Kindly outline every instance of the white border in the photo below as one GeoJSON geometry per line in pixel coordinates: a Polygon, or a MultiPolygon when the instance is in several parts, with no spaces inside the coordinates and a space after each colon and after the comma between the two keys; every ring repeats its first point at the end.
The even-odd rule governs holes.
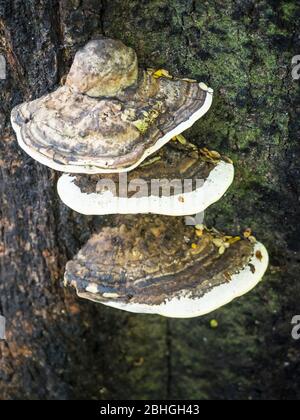
{"type": "MultiPolygon", "coordinates": [[[[129,172],[137,167],[148,157],[156,152],[172,139],[191,127],[195,122],[208,112],[212,104],[213,96],[213,89],[207,88],[207,93],[205,101],[201,108],[197,111],[186,121],[177,126],[176,128],[157,141],[155,145],[145,151],[142,157],[134,164],[129,167],[120,169],[107,169],[95,166],[65,165],[54,162],[53,160],[29,147],[23,140],[21,132],[21,127],[14,121],[14,112],[12,112],[11,119],[12,126],[16,134],[19,145],[28,155],[40,163],[53,169],[62,172],[87,174],[114,173],[129,172]]],[[[199,86],[201,85],[203,90],[203,85],[201,82],[199,86]]]]}
{"type": "Polygon", "coordinates": [[[59,180],[57,186],[58,193],[62,201],[73,210],[84,215],[132,214],[147,213],[175,216],[185,216],[194,215],[202,212],[211,205],[218,201],[225,193],[233,182],[234,176],[234,166],[221,160],[216,167],[212,170],[207,179],[200,188],[188,193],[174,196],[166,197],[149,196],[140,198],[122,198],[115,196],[109,191],[102,193],[82,193],[80,189],[73,181],[77,178],[68,174],[62,175],[59,180]]]}
{"type": "MultiPolygon", "coordinates": [[[[136,304],[111,302],[100,302],[107,306],[126,311],[135,313],[156,314],[172,318],[190,318],[202,316],[212,312],[225,305],[231,302],[235,299],[251,291],[262,279],[267,269],[269,262],[269,258],[267,250],[261,243],[256,243],[254,249],[254,254],[247,265],[237,274],[233,275],[231,281],[225,284],[215,287],[201,298],[194,298],[191,292],[181,291],[181,296],[167,300],[163,303],[159,305],[136,304]],[[261,252],[262,258],[261,260],[256,257],[256,252],[261,252]],[[249,264],[252,264],[256,269],[254,274],[249,264]]],[[[99,303],[98,299],[87,298],[86,293],[78,293],[78,296],[99,303]]],[[[88,286],[86,290],[91,293],[98,293],[97,288],[88,286]]]]}

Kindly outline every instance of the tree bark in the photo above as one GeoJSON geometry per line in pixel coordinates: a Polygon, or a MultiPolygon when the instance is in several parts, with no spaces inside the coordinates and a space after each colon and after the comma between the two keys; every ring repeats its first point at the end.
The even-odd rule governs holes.
{"type": "Polygon", "coordinates": [[[292,57],[300,53],[300,43],[297,30],[300,15],[298,2],[281,0],[193,0],[0,0],[0,52],[7,61],[7,79],[0,82],[0,312],[7,320],[7,341],[0,343],[0,399],[290,399],[300,399],[298,343],[291,339],[291,318],[300,311],[299,261],[300,257],[299,189],[300,157],[299,137],[300,82],[292,79],[292,57]],[[206,222],[229,232],[238,232],[250,226],[258,238],[268,246],[271,256],[271,266],[265,280],[255,291],[211,315],[194,320],[169,320],[159,317],[128,314],[79,299],[62,285],[64,267],[95,230],[104,223],[114,223],[114,218],[86,217],[74,213],[59,201],[56,191],[57,173],[35,162],[19,149],[9,121],[11,109],[18,104],[38,97],[55,89],[68,70],[77,48],[101,34],[119,39],[137,50],[141,66],[165,68],[174,74],[202,80],[215,89],[215,102],[210,112],[186,134],[191,141],[221,151],[234,159],[236,167],[235,183],[225,198],[206,212],[206,222]],[[211,329],[209,320],[218,319],[219,329],[211,329]]]}

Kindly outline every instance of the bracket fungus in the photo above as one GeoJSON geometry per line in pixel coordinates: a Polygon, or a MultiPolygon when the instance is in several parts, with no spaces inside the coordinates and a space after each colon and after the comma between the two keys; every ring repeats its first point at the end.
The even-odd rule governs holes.
{"type": "Polygon", "coordinates": [[[131,312],[155,314],[177,318],[189,318],[203,315],[215,310],[254,288],[262,278],[268,266],[268,254],[264,246],[256,241],[238,237],[225,236],[215,230],[210,230],[201,225],[196,228],[185,226],[183,218],[144,215],[146,216],[120,216],[119,227],[106,227],[92,237],[73,260],[66,265],[65,284],[74,287],[80,297],[131,312]]]}
{"type": "Polygon", "coordinates": [[[125,214],[148,214],[135,216],[117,216],[118,226],[104,228],[94,235],[66,267],[65,284],[74,287],[80,297],[131,312],[156,314],[177,318],[188,318],[204,315],[228,303],[251,290],[261,280],[268,266],[268,254],[264,246],[256,241],[251,232],[246,232],[243,238],[228,236],[202,226],[191,227],[184,223],[185,218],[169,216],[188,216],[200,213],[221,198],[233,181],[234,169],[232,162],[218,153],[200,148],[188,142],[181,134],[206,113],[212,104],[213,90],[193,80],[172,77],[166,70],[139,69],[136,52],[121,42],[102,37],[89,43],[77,52],[64,86],[38,99],[15,107],[10,117],[20,146],[32,157],[46,166],[65,173],[58,180],[58,192],[63,202],[71,208],[86,215],[125,214]]]}
{"type": "Polygon", "coordinates": [[[127,172],[137,167],[150,155],[157,151],[174,137],[190,127],[209,110],[212,103],[213,91],[204,84],[189,80],[166,77],[165,72],[160,73],[139,69],[136,53],[121,42],[106,38],[101,38],[90,42],[77,53],[66,80],[66,84],[55,91],[31,102],[22,104],[13,109],[11,119],[20,147],[33,158],[45,165],[62,172],[91,174],[127,172]]]}
{"type": "Polygon", "coordinates": [[[234,168],[230,160],[216,152],[211,152],[206,149],[201,149],[182,138],[178,141],[171,141],[161,149],[154,157],[150,157],[141,165],[130,173],[106,175],[102,174],[94,175],[72,175],[66,174],[62,175],[58,182],[58,192],[61,199],[67,206],[80,213],[87,215],[127,214],[150,213],[177,216],[195,215],[203,211],[222,197],[232,183],[234,176],[234,168]]]}

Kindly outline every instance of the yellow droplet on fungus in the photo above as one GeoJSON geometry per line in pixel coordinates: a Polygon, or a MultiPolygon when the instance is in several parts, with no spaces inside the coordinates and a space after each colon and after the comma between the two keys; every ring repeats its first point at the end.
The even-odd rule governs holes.
{"type": "Polygon", "coordinates": [[[157,70],[153,73],[153,77],[157,79],[162,78],[173,79],[173,77],[167,70],[163,69],[159,69],[157,70]]]}

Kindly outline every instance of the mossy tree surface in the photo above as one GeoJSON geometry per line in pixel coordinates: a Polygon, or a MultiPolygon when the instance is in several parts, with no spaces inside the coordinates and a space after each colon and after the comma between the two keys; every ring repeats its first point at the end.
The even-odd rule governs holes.
{"type": "Polygon", "coordinates": [[[132,399],[178,398],[205,399],[300,399],[298,343],[291,339],[291,318],[300,311],[299,263],[300,259],[299,187],[300,159],[299,135],[300,81],[292,80],[291,67],[292,57],[300,53],[300,42],[297,30],[300,14],[298,1],[264,0],[223,1],[177,0],[128,1],[72,0],[0,0],[0,53],[7,59],[7,80],[0,81],[0,312],[7,317],[7,341],[0,344],[0,399],[132,399]],[[189,139],[227,154],[236,162],[236,180],[229,193],[206,213],[206,222],[232,233],[251,227],[257,237],[268,246],[271,257],[270,269],[263,282],[254,292],[204,318],[189,320],[168,320],[158,317],[132,315],[80,300],[71,292],[62,288],[63,266],[101,224],[114,222],[114,218],[94,218],[77,215],[59,202],[56,192],[57,174],[35,162],[19,150],[8,119],[12,107],[25,100],[34,99],[56,88],[68,70],[75,51],[87,41],[101,34],[118,38],[136,49],[141,65],[167,69],[174,74],[202,80],[215,89],[215,102],[210,112],[187,133],[189,139]],[[218,329],[210,328],[210,319],[218,320],[218,329]]]}

